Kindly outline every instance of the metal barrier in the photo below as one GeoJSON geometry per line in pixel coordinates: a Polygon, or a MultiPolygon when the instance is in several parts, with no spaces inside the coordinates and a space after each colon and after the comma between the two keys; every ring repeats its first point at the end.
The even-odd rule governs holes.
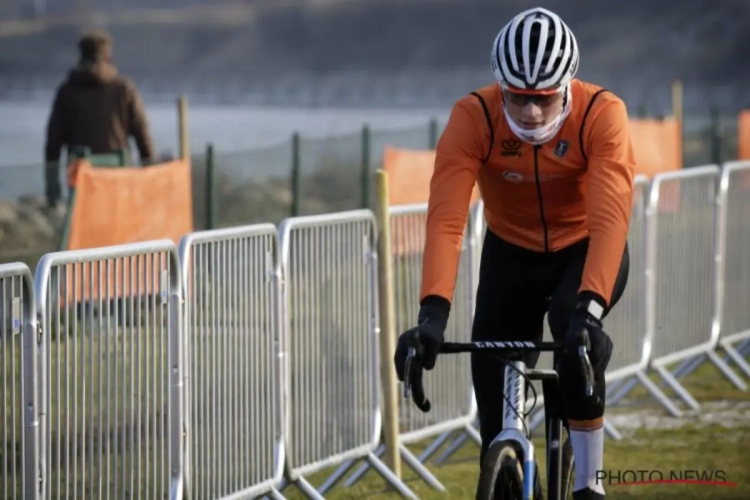
{"type": "MultiPolygon", "coordinates": [[[[278,232],[269,224],[193,233],[183,238],[179,251],[167,240],[97,249],[51,253],[39,262],[34,283],[28,268],[21,264],[0,265],[0,392],[5,410],[0,418],[0,498],[125,497],[182,499],[184,492],[199,497],[281,496],[280,490],[293,483],[310,498],[319,499],[363,458],[404,496],[417,498],[377,457],[381,426],[380,407],[375,223],[373,213],[364,210],[286,220],[278,232]],[[343,464],[317,491],[306,479],[310,474],[343,464]]],[[[708,358],[740,389],[748,386],[715,351],[721,346],[730,361],[750,377],[750,367],[738,345],[750,343],[750,265],[750,162],[728,164],[720,175],[716,165],[656,175],[650,187],[644,178],[637,179],[630,235],[631,270],[627,290],[605,324],[617,347],[608,371],[610,407],[639,382],[675,416],[682,412],[647,375],[653,369],[690,407],[698,404],[677,380],[708,358]],[[682,362],[676,370],[666,366],[682,362]]],[[[467,355],[444,359],[426,380],[435,410],[424,416],[405,402],[402,407],[402,457],[435,487],[443,488],[421,463],[459,433],[438,460],[447,457],[468,439],[480,440],[472,425],[476,414],[467,355]],[[439,435],[418,458],[406,449],[405,444],[439,435]]],[[[393,208],[394,264],[398,330],[411,327],[416,313],[426,205],[393,208]]],[[[464,244],[448,337],[469,339],[484,226],[481,202],[472,209],[464,244]]]]}
{"type": "Polygon", "coordinates": [[[186,235],[180,243],[179,251],[185,300],[185,336],[187,384],[186,416],[188,433],[186,491],[189,496],[199,498],[225,498],[255,497],[268,493],[281,496],[275,489],[283,477],[284,460],[282,426],[281,318],[280,277],[277,230],[273,223],[197,232],[186,235]]]}
{"type": "Polygon", "coordinates": [[[750,269],[748,263],[750,252],[750,161],[727,163],[723,170],[720,185],[720,213],[719,218],[720,232],[724,237],[721,258],[723,265],[719,279],[723,286],[722,294],[718,300],[720,335],[720,344],[729,357],[746,376],[750,377],[750,366],[741,353],[734,345],[740,343],[747,343],[750,339],[750,269]]]}
{"type": "MultiPolygon", "coordinates": [[[[629,262],[630,267],[627,285],[622,297],[604,321],[605,329],[612,338],[614,345],[614,351],[607,370],[607,404],[610,408],[620,399],[626,395],[627,391],[615,397],[610,394],[625,387],[632,388],[639,381],[656,397],[665,400],[669,405],[669,399],[645,375],[650,353],[650,345],[647,341],[646,294],[647,280],[646,257],[646,214],[650,183],[646,176],[637,176],[634,183],[633,194],[633,203],[628,238],[629,262]]],[[[617,440],[622,439],[621,433],[605,418],[605,429],[608,435],[617,440]]]]}
{"type": "Polygon", "coordinates": [[[648,336],[652,351],[651,366],[688,406],[696,410],[701,407],[665,366],[680,361],[690,362],[698,356],[707,356],[736,384],[744,384],[715,353],[719,331],[719,302],[723,285],[721,281],[721,252],[724,236],[717,232],[720,170],[715,164],[702,167],[662,174],[654,178],[648,206],[648,236],[647,265],[651,279],[647,288],[646,306],[649,314],[648,336]]]}
{"type": "Polygon", "coordinates": [[[380,438],[378,327],[377,306],[377,262],[374,215],[368,209],[326,215],[291,218],[284,221],[279,229],[283,280],[284,344],[288,362],[285,368],[286,415],[285,444],[288,482],[294,484],[310,498],[318,499],[336,483],[328,480],[318,491],[304,477],[350,460],[364,459],[403,495],[416,499],[413,492],[388,469],[374,453],[380,438]]]}
{"type": "MultiPolygon", "coordinates": [[[[423,413],[411,404],[400,404],[400,452],[406,463],[429,484],[440,491],[445,491],[444,485],[422,464],[440,448],[447,436],[457,431],[464,432],[480,443],[480,437],[472,425],[476,415],[476,409],[473,395],[469,356],[449,356],[442,359],[425,380],[425,391],[435,401],[429,413],[423,413]],[[417,458],[405,445],[443,434],[430,445],[417,458]]],[[[390,207],[395,301],[396,330],[399,334],[415,325],[419,302],[427,210],[427,203],[390,207]]],[[[446,337],[456,341],[469,341],[471,337],[475,284],[473,251],[475,246],[471,218],[463,242],[456,285],[446,337]]],[[[346,482],[346,486],[351,486],[364,475],[367,469],[366,465],[359,468],[346,482]]],[[[384,453],[385,447],[381,444],[376,451],[379,457],[384,453]]]]}
{"type": "Polygon", "coordinates": [[[24,263],[0,264],[0,403],[3,409],[0,421],[0,498],[8,499],[19,498],[32,499],[39,498],[40,470],[40,459],[38,435],[39,418],[37,372],[38,363],[36,306],[31,272],[24,263]]]}
{"type": "MultiPolygon", "coordinates": [[[[481,446],[481,437],[478,431],[479,425],[473,389],[473,380],[470,387],[474,412],[474,418],[470,426],[460,430],[456,436],[456,432],[446,432],[433,442],[419,457],[426,459],[443,446],[442,452],[434,459],[435,465],[441,465],[458,451],[470,440],[481,446]],[[443,447],[444,442],[453,439],[447,446],[443,447]]],[[[471,236],[469,240],[471,265],[471,303],[474,304],[479,278],[479,273],[483,243],[487,228],[484,216],[484,205],[481,199],[471,209],[469,220],[468,231],[471,236]]],[[[473,325],[473,309],[471,321],[473,325]]],[[[465,235],[464,242],[468,241],[465,235]]]]}
{"type": "Polygon", "coordinates": [[[182,290],[176,248],[171,241],[161,240],[96,249],[58,252],[45,255],[36,267],[35,288],[42,330],[40,367],[42,427],[40,431],[43,475],[41,496],[45,498],[100,497],[181,498],[183,467],[183,366],[181,336],[181,310],[182,290]]]}

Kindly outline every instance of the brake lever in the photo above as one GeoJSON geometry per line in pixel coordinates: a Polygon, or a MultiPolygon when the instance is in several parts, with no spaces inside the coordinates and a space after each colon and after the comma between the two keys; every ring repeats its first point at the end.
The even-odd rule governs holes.
{"type": "Polygon", "coordinates": [[[405,399],[411,397],[414,403],[422,412],[426,413],[430,411],[431,407],[431,402],[426,398],[422,382],[423,368],[420,360],[418,354],[419,339],[417,334],[408,350],[405,365],[403,395],[405,399]]]}
{"type": "Polygon", "coordinates": [[[578,349],[582,372],[584,376],[585,382],[585,396],[590,397],[594,395],[593,381],[594,377],[593,372],[593,368],[590,363],[585,345],[581,345],[578,349]]]}
{"type": "Polygon", "coordinates": [[[403,398],[408,399],[411,397],[411,375],[412,363],[416,355],[416,349],[413,347],[409,347],[405,363],[404,375],[403,388],[403,398]]]}

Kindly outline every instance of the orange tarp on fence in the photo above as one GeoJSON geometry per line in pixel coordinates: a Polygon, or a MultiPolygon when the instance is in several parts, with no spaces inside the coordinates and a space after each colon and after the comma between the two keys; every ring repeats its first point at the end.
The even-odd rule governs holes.
{"type": "MultiPolygon", "coordinates": [[[[388,174],[389,194],[389,205],[407,205],[427,202],[429,195],[429,187],[435,160],[435,150],[415,150],[386,147],[384,151],[383,168],[388,174]]],[[[402,218],[392,218],[391,227],[392,248],[395,255],[409,255],[421,252],[424,244],[423,235],[414,231],[424,230],[424,224],[418,223],[411,216],[402,218]]],[[[471,200],[472,206],[480,197],[479,188],[475,184],[471,200]]]]}
{"type": "Polygon", "coordinates": [[[108,246],[166,238],[178,242],[183,235],[193,230],[190,167],[186,161],[175,161],[143,168],[137,167],[115,168],[96,168],[84,160],[73,166],[75,170],[74,180],[76,191],[71,217],[68,250],[108,246]]]}
{"type": "Polygon", "coordinates": [[[680,123],[672,118],[663,120],[649,119],[638,119],[630,120],[630,130],[636,161],[636,174],[647,175],[650,179],[655,174],[668,171],[679,170],[683,165],[683,154],[682,133],[680,123]]]}
{"type": "MultiPolygon", "coordinates": [[[[75,197],[71,209],[68,245],[69,250],[92,248],[169,238],[177,243],[183,235],[193,230],[190,164],[181,160],[147,167],[103,168],[94,167],[84,159],[71,165],[69,171],[70,184],[75,186],[75,197]]],[[[63,304],[84,300],[109,299],[156,294],[160,293],[164,283],[165,273],[170,266],[167,255],[145,255],[88,266],[77,265],[67,266],[63,283],[63,304]],[[137,289],[128,289],[128,279],[138,284],[137,289]]]]}
{"type": "Polygon", "coordinates": [[[750,160],[750,110],[743,110],[738,117],[738,160],[750,160]]]}
{"type": "MultiPolygon", "coordinates": [[[[683,149],[681,124],[672,118],[662,120],[652,119],[644,119],[630,120],[630,129],[636,160],[636,174],[641,174],[650,178],[659,173],[682,169],[683,163],[683,149]]],[[[659,205],[662,212],[675,212],[679,211],[680,189],[680,182],[673,182],[663,187],[661,192],[659,205]]]]}
{"type": "MultiPolygon", "coordinates": [[[[428,202],[429,196],[429,187],[435,160],[435,150],[401,149],[386,147],[384,151],[383,162],[383,170],[388,173],[389,195],[389,205],[402,205],[428,202]]],[[[472,204],[479,199],[479,191],[476,185],[472,197],[472,204]]]]}

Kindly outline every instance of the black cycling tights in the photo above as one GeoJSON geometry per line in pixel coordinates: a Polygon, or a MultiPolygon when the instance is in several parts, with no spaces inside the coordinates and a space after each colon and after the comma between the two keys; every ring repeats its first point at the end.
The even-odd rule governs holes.
{"type": "MultiPolygon", "coordinates": [[[[564,341],[570,318],[575,308],[588,246],[588,238],[556,252],[550,253],[533,252],[505,242],[488,230],[484,242],[481,261],[472,336],[473,341],[531,340],[542,341],[544,315],[549,309],[550,330],[555,341],[564,341]]],[[[472,375],[478,410],[482,442],[482,457],[502,427],[504,362],[485,354],[475,353],[471,357],[472,375]]],[[[601,417],[604,413],[605,387],[603,374],[596,374],[595,390],[601,399],[601,404],[596,406],[583,402],[581,386],[567,391],[563,383],[563,400],[573,404],[567,404],[567,417],[579,420],[589,420],[601,417]]],[[[625,289],[629,267],[628,249],[626,245],[620,270],[615,284],[611,302],[605,314],[616,304],[625,289]]],[[[540,353],[531,353],[524,359],[530,369],[536,366],[540,353]]]]}

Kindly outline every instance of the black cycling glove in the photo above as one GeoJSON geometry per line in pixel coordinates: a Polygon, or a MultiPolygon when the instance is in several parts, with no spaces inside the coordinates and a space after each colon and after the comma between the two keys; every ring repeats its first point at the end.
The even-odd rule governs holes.
{"type": "Polygon", "coordinates": [[[394,362],[399,381],[404,381],[405,364],[409,348],[418,332],[420,348],[418,351],[421,355],[421,364],[425,369],[430,370],[434,368],[437,356],[444,339],[444,334],[447,326],[450,304],[446,299],[431,296],[424,299],[420,309],[418,319],[418,326],[402,333],[399,337],[394,358],[394,362]]]}
{"type": "Polygon", "coordinates": [[[606,369],[612,356],[613,344],[609,336],[603,331],[602,318],[604,308],[598,300],[583,299],[579,301],[575,311],[571,318],[565,341],[566,345],[566,352],[568,356],[577,356],[578,348],[581,344],[581,339],[587,336],[590,343],[589,360],[595,373],[602,374],[606,369]]]}

